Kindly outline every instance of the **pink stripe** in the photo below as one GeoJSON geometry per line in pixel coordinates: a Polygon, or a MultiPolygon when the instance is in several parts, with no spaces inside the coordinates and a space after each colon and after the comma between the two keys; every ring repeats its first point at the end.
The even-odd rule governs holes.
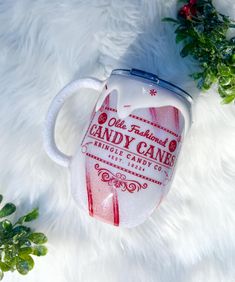
{"type": "Polygon", "coordinates": [[[156,108],[151,108],[153,107],[149,108],[150,116],[151,114],[152,121],[156,123],[157,121],[157,112],[156,108]]]}
{"type": "Polygon", "coordinates": [[[86,164],[86,182],[87,192],[88,204],[88,208],[90,216],[93,216],[93,200],[91,188],[91,184],[90,175],[86,164]]]}
{"type": "Polygon", "coordinates": [[[106,97],[100,109],[101,113],[102,112],[106,109],[105,108],[110,106],[110,95],[106,96],[106,97]]]}
{"type": "Polygon", "coordinates": [[[102,108],[103,106],[105,110],[105,107],[110,107],[110,95],[109,95],[107,96],[106,97],[102,106],[102,108]]]}
{"type": "Polygon", "coordinates": [[[113,210],[114,220],[114,224],[115,226],[119,226],[119,206],[117,192],[115,188],[113,188],[113,210]]]}
{"type": "Polygon", "coordinates": [[[113,187],[110,186],[106,183],[100,181],[99,177],[92,167],[87,165],[92,163],[90,159],[86,158],[86,180],[87,192],[88,208],[90,216],[97,218],[114,225],[119,226],[119,215],[118,200],[116,195],[115,197],[115,191],[113,191],[113,187]]]}
{"type": "Polygon", "coordinates": [[[179,113],[178,109],[174,107],[174,114],[175,128],[177,133],[179,133],[179,113]]]}
{"type": "Polygon", "coordinates": [[[106,102],[106,106],[109,107],[110,107],[110,95],[108,95],[106,99],[107,101],[106,102]]]}

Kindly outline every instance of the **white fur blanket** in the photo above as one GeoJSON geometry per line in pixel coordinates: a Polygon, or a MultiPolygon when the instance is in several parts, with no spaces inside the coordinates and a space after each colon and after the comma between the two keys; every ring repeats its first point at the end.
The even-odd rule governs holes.
{"type": "MultiPolygon", "coordinates": [[[[57,282],[127,282],[200,282],[235,281],[235,105],[221,106],[219,96],[212,91],[206,94],[199,93],[188,76],[192,69],[192,62],[179,56],[179,48],[174,42],[173,28],[168,24],[160,22],[163,16],[175,16],[176,8],[175,0],[64,0],[0,0],[0,159],[0,192],[5,196],[5,200],[11,201],[19,206],[18,216],[36,206],[40,207],[40,218],[32,224],[38,231],[45,232],[49,237],[48,256],[36,259],[34,270],[24,277],[16,273],[6,273],[4,281],[57,282]],[[76,206],[70,194],[68,171],[58,166],[49,159],[43,149],[42,142],[42,126],[50,101],[64,85],[75,78],[86,76],[95,76],[100,79],[106,78],[112,69],[118,67],[126,68],[133,67],[156,73],[161,77],[169,80],[188,90],[195,98],[194,123],[184,143],[173,184],[167,198],[147,222],[136,228],[128,230],[114,227],[101,223],[83,214],[76,206]]],[[[86,121],[97,98],[94,94],[87,91],[70,99],[64,108],[58,121],[57,140],[61,149],[68,153],[74,153],[77,138],[86,121]],[[81,108],[81,102],[85,103],[86,107],[81,108]]],[[[218,1],[214,2],[220,11],[235,18],[235,2],[231,0],[218,1]]]]}

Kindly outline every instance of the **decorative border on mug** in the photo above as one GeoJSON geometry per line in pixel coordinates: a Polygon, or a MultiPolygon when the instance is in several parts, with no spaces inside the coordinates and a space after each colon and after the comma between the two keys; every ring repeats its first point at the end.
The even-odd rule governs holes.
{"type": "Polygon", "coordinates": [[[108,185],[119,189],[120,187],[122,191],[127,191],[131,193],[140,191],[141,189],[145,189],[148,187],[148,183],[140,184],[138,181],[132,180],[127,179],[125,175],[119,172],[118,172],[115,174],[108,170],[109,169],[101,168],[97,162],[94,166],[95,168],[98,172],[98,176],[101,176],[101,181],[109,183],[108,184],[108,185]]]}

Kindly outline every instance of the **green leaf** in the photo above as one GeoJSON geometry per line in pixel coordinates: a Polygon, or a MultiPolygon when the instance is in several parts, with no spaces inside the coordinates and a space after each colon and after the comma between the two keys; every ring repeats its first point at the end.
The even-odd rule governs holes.
{"type": "Polygon", "coordinates": [[[235,77],[235,64],[234,66],[230,66],[231,74],[232,75],[234,75],[235,77]]]}
{"type": "Polygon", "coordinates": [[[212,84],[212,81],[208,79],[204,79],[201,89],[204,91],[205,91],[209,90],[212,84]]]}
{"type": "Polygon", "coordinates": [[[2,202],[3,198],[3,197],[0,193],[0,204],[2,202]]]}
{"type": "Polygon", "coordinates": [[[38,218],[39,214],[38,208],[36,208],[34,209],[27,214],[19,218],[17,222],[15,223],[18,224],[23,224],[25,222],[29,222],[38,218]]]}
{"type": "Polygon", "coordinates": [[[32,257],[29,255],[25,255],[27,254],[23,255],[20,255],[19,257],[24,260],[28,262],[29,268],[30,270],[33,269],[34,265],[34,261],[32,257]]]}
{"type": "Polygon", "coordinates": [[[234,66],[235,66],[235,54],[232,54],[230,58],[230,64],[234,66]]]}
{"type": "Polygon", "coordinates": [[[17,258],[16,267],[17,270],[20,274],[25,275],[34,267],[34,262],[31,256],[27,255],[23,255],[17,258]]]}
{"type": "Polygon", "coordinates": [[[231,71],[229,67],[224,64],[218,64],[217,68],[220,75],[221,76],[223,76],[230,75],[231,71]]]}
{"type": "Polygon", "coordinates": [[[187,43],[189,44],[186,44],[183,48],[180,53],[181,56],[184,57],[188,56],[192,50],[192,49],[194,46],[195,45],[191,43],[187,43]]]}
{"type": "Polygon", "coordinates": [[[29,267],[28,262],[20,259],[19,258],[16,264],[16,268],[19,273],[23,275],[29,274],[27,273],[30,271],[29,267]]]}
{"type": "Polygon", "coordinates": [[[234,95],[235,97],[235,86],[230,85],[226,86],[223,86],[219,84],[219,86],[218,91],[221,96],[221,97],[225,98],[225,96],[229,96],[234,95]]]}
{"type": "Polygon", "coordinates": [[[15,227],[12,231],[13,239],[13,243],[16,244],[21,243],[19,244],[24,244],[27,240],[29,233],[30,235],[31,230],[30,228],[22,225],[15,227]]]}
{"type": "Polygon", "coordinates": [[[219,84],[223,86],[226,86],[230,84],[231,82],[231,77],[229,76],[223,76],[219,78],[219,84]]]}
{"type": "Polygon", "coordinates": [[[4,222],[3,220],[1,224],[3,228],[4,229],[9,232],[12,230],[12,223],[8,220],[4,220],[4,222]]]}
{"type": "Polygon", "coordinates": [[[197,72],[190,75],[190,77],[191,77],[195,80],[196,80],[200,79],[203,75],[203,73],[201,72],[197,72]]]}
{"type": "Polygon", "coordinates": [[[2,272],[0,269],[0,280],[2,280],[4,276],[3,270],[2,272]]]}
{"type": "Polygon", "coordinates": [[[10,215],[15,212],[16,208],[16,206],[12,203],[7,203],[0,211],[0,218],[6,217],[6,216],[10,215]]]}
{"type": "Polygon", "coordinates": [[[204,91],[208,90],[215,81],[215,77],[216,78],[214,74],[210,70],[209,68],[206,72],[204,72],[202,77],[199,81],[198,84],[198,88],[202,89],[204,91]]]}
{"type": "Polygon", "coordinates": [[[206,83],[204,80],[204,84],[203,82],[201,89],[204,91],[206,91],[210,89],[211,85],[211,83],[206,83]]]}
{"type": "Polygon", "coordinates": [[[223,98],[227,96],[225,89],[220,85],[219,84],[218,91],[219,95],[220,93],[221,98],[223,98]]]}
{"type": "Polygon", "coordinates": [[[36,244],[43,244],[47,242],[47,237],[42,233],[35,233],[37,232],[30,234],[30,236],[28,237],[30,241],[36,244]]]}
{"type": "Polygon", "coordinates": [[[19,251],[19,255],[27,255],[32,253],[33,252],[33,248],[31,247],[22,247],[24,248],[20,248],[19,251]]]}
{"type": "Polygon", "coordinates": [[[177,34],[178,33],[182,32],[187,33],[188,31],[187,27],[185,27],[185,26],[181,24],[182,25],[178,25],[174,32],[175,33],[177,34]]]}
{"type": "Polygon", "coordinates": [[[178,43],[187,38],[187,34],[183,32],[178,32],[176,35],[176,40],[175,38],[176,42],[177,43],[178,43]]]}
{"type": "Polygon", "coordinates": [[[222,101],[222,104],[228,104],[232,102],[233,100],[234,102],[235,96],[235,95],[228,95],[230,96],[226,96],[222,101]]]}
{"type": "Polygon", "coordinates": [[[166,17],[162,19],[162,22],[169,22],[178,24],[179,22],[179,21],[173,18],[167,17],[166,17]]]}
{"type": "Polygon", "coordinates": [[[20,240],[21,242],[24,238],[26,241],[26,235],[27,233],[23,231],[23,232],[14,236],[12,242],[15,244],[20,244],[20,240]]]}
{"type": "Polygon", "coordinates": [[[34,246],[33,249],[32,254],[38,256],[45,256],[47,253],[47,249],[46,247],[42,245],[37,245],[39,246],[34,246]]]}
{"type": "Polygon", "coordinates": [[[30,241],[27,239],[25,240],[23,240],[23,243],[21,240],[21,248],[28,247],[30,247],[32,245],[30,241]]]}
{"type": "Polygon", "coordinates": [[[0,262],[0,268],[3,272],[7,272],[7,271],[11,270],[11,266],[10,266],[7,264],[1,261],[0,262]]]}
{"type": "Polygon", "coordinates": [[[13,266],[15,265],[15,253],[13,253],[12,249],[7,249],[5,250],[4,259],[4,263],[5,261],[8,265],[13,266]]]}
{"type": "Polygon", "coordinates": [[[23,232],[28,233],[32,230],[28,227],[23,225],[19,225],[17,226],[14,228],[13,228],[12,232],[13,230],[13,235],[19,234],[23,232]]]}

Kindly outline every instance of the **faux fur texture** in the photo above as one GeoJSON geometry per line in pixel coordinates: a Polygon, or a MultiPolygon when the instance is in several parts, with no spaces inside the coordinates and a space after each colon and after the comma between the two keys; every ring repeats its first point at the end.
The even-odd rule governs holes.
{"type": "MultiPolygon", "coordinates": [[[[40,218],[32,224],[37,230],[45,232],[49,239],[49,252],[47,256],[36,260],[35,268],[31,273],[24,277],[16,273],[6,273],[5,281],[105,282],[174,282],[235,282],[235,110],[234,105],[221,106],[219,96],[211,91],[206,94],[199,93],[188,75],[194,68],[190,60],[180,58],[177,46],[174,42],[173,27],[160,21],[163,16],[175,16],[176,8],[175,0],[65,0],[0,0],[0,7],[0,168],[0,191],[6,199],[19,205],[19,215],[36,206],[40,207],[40,218]],[[99,222],[83,214],[76,206],[70,194],[68,171],[52,162],[47,156],[42,147],[42,126],[50,101],[64,85],[75,78],[87,76],[95,76],[100,79],[105,79],[114,67],[134,67],[150,71],[183,87],[195,96],[194,122],[190,132],[185,140],[174,181],[170,193],[160,207],[147,222],[136,228],[130,230],[113,227],[99,222]]],[[[73,154],[79,133],[85,125],[98,94],[85,91],[70,99],[63,109],[57,124],[57,141],[63,151],[73,154]],[[81,107],[82,101],[87,106],[81,107]]],[[[220,11],[235,18],[235,2],[231,0],[219,0],[214,3],[220,11]]]]}

